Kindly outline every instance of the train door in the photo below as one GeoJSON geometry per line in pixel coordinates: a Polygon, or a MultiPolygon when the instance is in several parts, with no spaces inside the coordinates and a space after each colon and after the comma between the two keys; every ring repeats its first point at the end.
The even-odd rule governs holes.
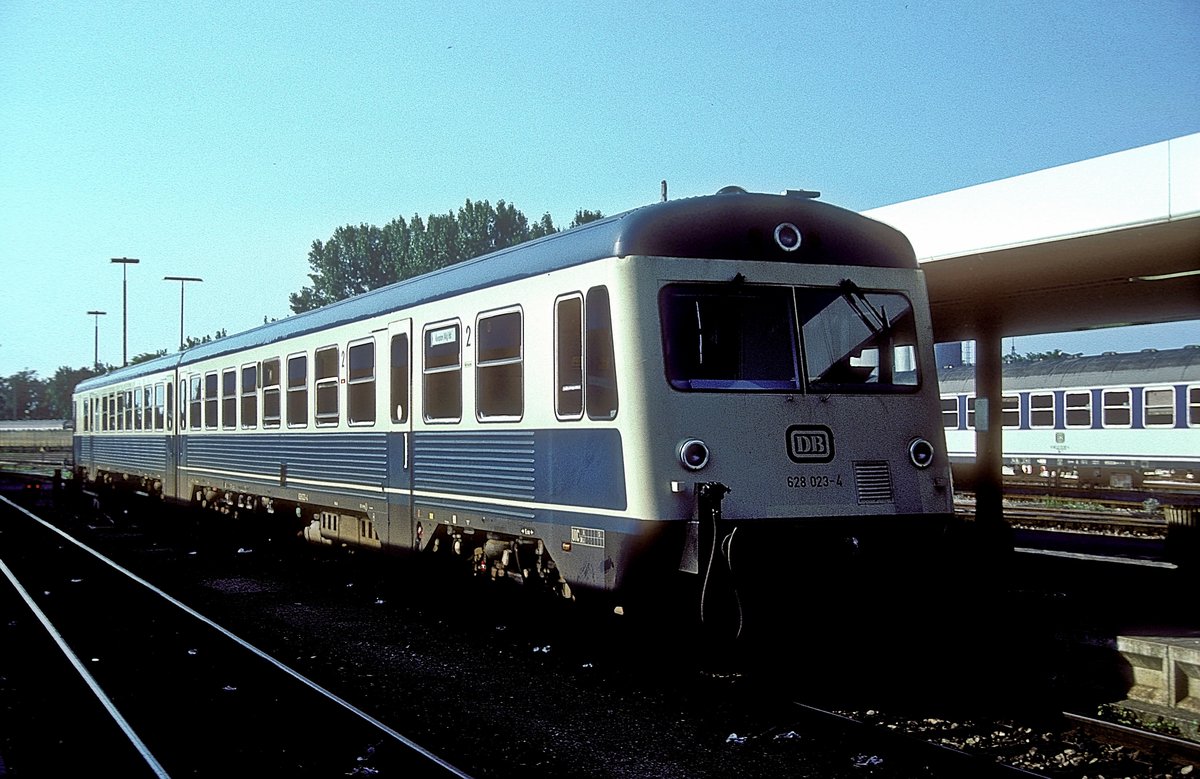
{"type": "Polygon", "coordinates": [[[411,412],[412,402],[412,319],[403,319],[389,323],[387,330],[386,360],[380,362],[387,365],[388,379],[387,383],[389,479],[389,538],[392,545],[420,550],[427,534],[415,519],[413,510],[412,447],[413,416],[411,412]]]}
{"type": "Polygon", "coordinates": [[[182,384],[176,381],[177,374],[174,374],[165,381],[165,405],[164,412],[165,432],[165,455],[163,489],[163,496],[168,497],[176,497],[177,483],[177,470],[179,459],[180,433],[175,406],[176,401],[182,404],[182,397],[177,398],[175,394],[175,387],[182,384]]]}

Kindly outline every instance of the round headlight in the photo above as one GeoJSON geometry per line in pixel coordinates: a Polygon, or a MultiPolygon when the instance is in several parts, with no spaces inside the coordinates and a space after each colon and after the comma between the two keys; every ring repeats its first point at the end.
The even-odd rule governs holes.
{"type": "Polygon", "coordinates": [[[782,223],[775,228],[774,235],[775,241],[779,247],[785,251],[789,252],[797,250],[801,246],[802,239],[800,231],[794,224],[788,223],[782,223]]]}
{"type": "Polygon", "coordinates": [[[932,464],[935,454],[935,450],[932,444],[924,438],[916,438],[909,445],[909,454],[911,462],[918,468],[927,468],[932,464]]]}
{"type": "Polygon", "coordinates": [[[696,439],[688,439],[681,443],[678,449],[678,454],[681,464],[689,470],[697,471],[707,466],[710,456],[710,450],[703,441],[696,439]]]}

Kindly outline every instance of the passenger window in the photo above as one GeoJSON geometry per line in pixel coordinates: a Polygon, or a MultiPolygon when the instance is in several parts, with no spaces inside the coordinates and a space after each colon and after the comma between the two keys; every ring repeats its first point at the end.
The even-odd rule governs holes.
{"type": "Polygon", "coordinates": [[[164,429],[167,416],[165,405],[166,392],[169,385],[158,383],[153,387],[154,397],[154,430],[161,431],[164,429]]]}
{"type": "Polygon", "coordinates": [[[942,420],[944,429],[958,430],[958,401],[957,396],[941,397],[942,420]]]}
{"type": "Polygon", "coordinates": [[[1046,393],[1031,393],[1029,398],[1030,408],[1030,428],[1054,428],[1054,395],[1046,393]]]}
{"type": "Polygon", "coordinates": [[[618,408],[618,401],[609,294],[606,287],[598,286],[590,289],[587,294],[585,308],[586,343],[585,354],[587,385],[585,399],[588,416],[592,419],[607,420],[615,419],[618,408]]]}
{"type": "Polygon", "coordinates": [[[1019,395],[1002,395],[1002,427],[1015,429],[1020,427],[1020,399],[1019,395]]]}
{"type": "Polygon", "coordinates": [[[1103,411],[1103,426],[1107,428],[1129,428],[1132,423],[1131,390],[1106,390],[1102,393],[1103,411]]]}
{"type": "Polygon", "coordinates": [[[517,310],[479,318],[477,322],[476,397],[478,420],[519,420],[523,413],[522,314],[517,310]]]}
{"type": "Polygon", "coordinates": [[[391,354],[390,395],[391,419],[393,423],[406,423],[408,419],[410,376],[410,361],[409,338],[407,334],[398,334],[391,337],[390,350],[391,354]]]}
{"type": "Polygon", "coordinates": [[[132,391],[133,405],[133,424],[131,429],[139,431],[143,429],[144,407],[143,392],[143,388],[138,388],[132,391]]]}
{"type": "Polygon", "coordinates": [[[975,396],[971,396],[966,399],[967,403],[967,429],[976,429],[976,403],[977,399],[975,396]]]}
{"type": "Polygon", "coordinates": [[[560,419],[581,419],[583,414],[583,298],[577,294],[557,299],[555,307],[555,404],[556,416],[560,419]]]}
{"type": "Polygon", "coordinates": [[[191,375],[189,379],[188,402],[188,415],[190,419],[190,429],[197,429],[201,427],[202,404],[200,392],[201,377],[197,375],[191,375]]]}
{"type": "Polygon", "coordinates": [[[263,428],[279,428],[281,421],[281,409],[280,386],[281,380],[280,361],[277,357],[263,362],[263,428]]]}
{"type": "Polygon", "coordinates": [[[1174,427],[1174,388],[1158,388],[1156,389],[1146,389],[1144,395],[1144,421],[1146,427],[1174,427]]]}
{"type": "Polygon", "coordinates": [[[348,421],[352,424],[373,424],[375,420],[376,397],[375,392],[375,371],[374,340],[353,344],[348,347],[347,407],[348,421]]]}
{"type": "Polygon", "coordinates": [[[338,406],[339,352],[337,345],[318,349],[315,354],[316,421],[318,425],[334,425],[338,423],[339,410],[338,406]]]}
{"type": "Polygon", "coordinates": [[[236,369],[228,369],[222,372],[222,427],[226,429],[237,428],[237,388],[236,384],[237,374],[236,369]]]}
{"type": "Polygon", "coordinates": [[[215,371],[204,375],[204,425],[206,429],[214,429],[218,427],[218,375],[215,371]]]}
{"type": "Polygon", "coordinates": [[[256,428],[258,415],[257,404],[257,380],[258,368],[257,363],[241,367],[241,425],[243,429],[256,428]]]}
{"type": "Polygon", "coordinates": [[[1188,424],[1193,427],[1200,426],[1200,386],[1193,386],[1188,389],[1188,424]]]}
{"type": "Polygon", "coordinates": [[[287,358],[287,421],[288,427],[302,427],[308,425],[307,410],[307,356],[303,354],[287,358]]]}
{"type": "Polygon", "coordinates": [[[423,417],[426,422],[457,422],[461,420],[462,398],[460,333],[460,323],[454,322],[431,326],[425,329],[424,344],[423,391],[423,417]]]}
{"type": "Polygon", "coordinates": [[[124,430],[131,431],[134,429],[133,421],[134,413],[134,397],[135,393],[131,390],[126,390],[122,395],[124,402],[124,430]]]}
{"type": "Polygon", "coordinates": [[[1080,428],[1090,428],[1092,423],[1091,406],[1091,392],[1085,391],[1081,392],[1068,392],[1064,395],[1066,422],[1067,427],[1080,428]]]}

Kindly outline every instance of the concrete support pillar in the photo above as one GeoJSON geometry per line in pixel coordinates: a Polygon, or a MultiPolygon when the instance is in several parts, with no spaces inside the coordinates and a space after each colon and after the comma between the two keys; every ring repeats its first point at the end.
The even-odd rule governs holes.
{"type": "Polygon", "coordinates": [[[983,326],[976,334],[976,399],[975,412],[976,434],[976,522],[983,540],[993,551],[1006,552],[1012,549],[1011,533],[1003,517],[1002,496],[1003,407],[1002,402],[1002,351],[1001,334],[998,327],[990,324],[983,326]]]}

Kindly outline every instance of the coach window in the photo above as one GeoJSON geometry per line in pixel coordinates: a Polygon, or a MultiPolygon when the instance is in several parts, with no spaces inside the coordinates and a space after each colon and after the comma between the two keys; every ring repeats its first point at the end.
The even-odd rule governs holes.
{"type": "Polygon", "coordinates": [[[1020,399],[1019,395],[1002,395],[1002,426],[1005,428],[1016,429],[1020,427],[1020,399]]]}
{"type": "Polygon", "coordinates": [[[301,354],[287,358],[287,427],[303,427],[308,425],[307,355],[301,354]]]}
{"type": "Polygon", "coordinates": [[[257,381],[258,367],[256,363],[241,367],[241,398],[240,402],[241,422],[241,428],[246,429],[255,428],[257,424],[258,413],[257,406],[257,381]]]}
{"type": "Polygon", "coordinates": [[[204,428],[209,429],[214,429],[218,427],[219,398],[218,393],[218,375],[215,371],[204,374],[204,428]]]}
{"type": "Polygon", "coordinates": [[[457,422],[461,420],[462,392],[460,335],[461,324],[456,322],[428,326],[424,332],[423,398],[423,417],[426,422],[457,422]]]}
{"type": "Polygon", "coordinates": [[[966,398],[966,423],[967,429],[976,429],[976,396],[970,396],[966,398]]]}
{"type": "Polygon", "coordinates": [[[166,398],[169,385],[160,382],[154,385],[154,429],[158,431],[164,430],[169,413],[166,408],[166,398]]]}
{"type": "Polygon", "coordinates": [[[1091,402],[1091,392],[1084,391],[1082,392],[1066,392],[1064,397],[1066,421],[1067,428],[1090,428],[1092,423],[1091,402]]]}
{"type": "Polygon", "coordinates": [[[124,430],[129,431],[134,429],[133,421],[134,413],[134,398],[135,392],[132,390],[127,390],[123,393],[124,405],[124,430]]]}
{"type": "Polygon", "coordinates": [[[523,380],[522,313],[518,309],[493,315],[481,316],[477,321],[476,394],[478,420],[509,421],[519,420],[523,414],[523,380]]]}
{"type": "Polygon", "coordinates": [[[316,421],[319,426],[337,425],[339,413],[338,403],[339,351],[337,345],[316,349],[315,360],[316,421]]]}
{"type": "Polygon", "coordinates": [[[1193,386],[1188,389],[1188,422],[1189,426],[1194,427],[1200,426],[1200,385],[1193,386]]]}
{"type": "Polygon", "coordinates": [[[391,422],[396,423],[406,423],[408,419],[410,377],[410,359],[409,338],[407,334],[398,334],[392,336],[390,343],[390,355],[391,359],[390,376],[390,392],[391,422]]]}
{"type": "Polygon", "coordinates": [[[585,402],[589,418],[603,420],[616,419],[618,408],[617,382],[611,322],[609,293],[606,287],[598,286],[588,290],[585,305],[585,328],[586,336],[585,355],[586,383],[585,402]]]}
{"type": "Polygon", "coordinates": [[[237,374],[236,369],[224,369],[221,375],[221,419],[222,427],[226,429],[237,428],[237,374]]]}
{"type": "Polygon", "coordinates": [[[280,396],[281,372],[281,366],[278,358],[263,361],[263,428],[278,428],[281,423],[281,400],[280,396]]]}
{"type": "Polygon", "coordinates": [[[581,419],[583,414],[583,295],[575,294],[557,299],[555,306],[555,400],[556,416],[560,419],[581,419]]]}
{"type": "Polygon", "coordinates": [[[1162,388],[1146,389],[1144,393],[1144,422],[1146,427],[1174,427],[1174,389],[1169,388],[1162,388]]]}
{"type": "Polygon", "coordinates": [[[1129,428],[1132,424],[1132,406],[1130,390],[1106,390],[1102,393],[1103,411],[1103,427],[1108,428],[1129,428]]]}
{"type": "Polygon", "coordinates": [[[123,391],[116,393],[116,413],[117,423],[116,428],[118,432],[126,430],[126,407],[127,393],[123,391]]]}
{"type": "Polygon", "coordinates": [[[958,400],[957,396],[941,397],[941,406],[943,426],[946,429],[956,430],[959,426],[958,413],[958,400]]]}
{"type": "Polygon", "coordinates": [[[144,407],[143,389],[140,386],[132,391],[133,406],[133,424],[130,428],[137,431],[143,430],[144,407]]]}
{"type": "Polygon", "coordinates": [[[147,385],[143,388],[144,402],[143,400],[144,422],[143,426],[145,430],[153,430],[154,426],[154,385],[147,385]]]}
{"type": "Polygon", "coordinates": [[[347,416],[349,424],[369,425],[374,424],[376,415],[375,344],[373,340],[348,345],[347,353],[348,371],[347,381],[347,416]]]}
{"type": "Polygon", "coordinates": [[[202,378],[199,374],[190,375],[190,401],[189,405],[190,425],[191,429],[195,430],[202,428],[202,421],[203,401],[201,393],[202,378]]]}
{"type": "Polygon", "coordinates": [[[1029,397],[1030,411],[1030,428],[1054,428],[1054,395],[1047,393],[1031,393],[1029,397]]]}
{"type": "Polygon", "coordinates": [[[187,412],[188,404],[187,379],[179,379],[178,405],[178,432],[183,433],[187,427],[187,412]]]}

